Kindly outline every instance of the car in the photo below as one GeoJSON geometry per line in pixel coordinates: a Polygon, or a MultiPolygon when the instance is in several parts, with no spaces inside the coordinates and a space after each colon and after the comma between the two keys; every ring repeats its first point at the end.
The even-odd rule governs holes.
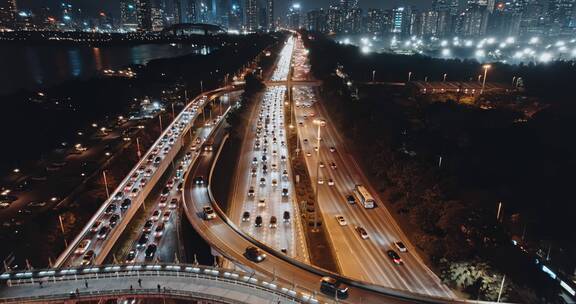
{"type": "Polygon", "coordinates": [[[252,160],[252,164],[256,165],[258,162],[257,158],[255,156],[252,160]]]}
{"type": "Polygon", "coordinates": [[[330,186],[334,186],[335,184],[334,180],[330,178],[328,181],[328,185],[330,186]]]}
{"type": "Polygon", "coordinates": [[[249,222],[250,220],[250,212],[246,211],[244,212],[243,213],[242,218],[242,222],[249,222]]]}
{"type": "Polygon", "coordinates": [[[257,168],[254,168],[254,166],[251,170],[251,175],[252,177],[256,177],[257,173],[257,168]]]}
{"type": "Polygon", "coordinates": [[[248,196],[250,197],[255,195],[254,187],[252,186],[251,185],[248,191],[248,196]]]}
{"type": "Polygon", "coordinates": [[[98,232],[97,238],[103,240],[101,239],[105,239],[107,237],[110,230],[111,229],[107,226],[102,226],[98,232]]]}
{"type": "Polygon", "coordinates": [[[386,252],[388,256],[394,263],[398,265],[402,265],[403,263],[403,262],[399,255],[393,250],[387,250],[387,252],[386,252]]]}
{"type": "Polygon", "coordinates": [[[91,226],[90,231],[92,233],[97,233],[99,231],[101,224],[102,226],[102,221],[97,221],[91,226]]]}
{"type": "Polygon", "coordinates": [[[145,178],[142,178],[140,181],[139,186],[139,187],[143,188],[147,183],[149,181],[145,178]]]}
{"type": "Polygon", "coordinates": [[[397,247],[399,251],[405,253],[403,252],[407,252],[407,248],[403,242],[399,241],[398,241],[394,243],[396,247],[397,247]]]}
{"type": "Polygon", "coordinates": [[[314,146],[314,151],[317,152],[319,151],[319,147],[318,146],[314,146]]]}
{"type": "Polygon", "coordinates": [[[131,181],[134,182],[138,179],[139,175],[139,174],[140,173],[136,172],[132,174],[130,178],[131,181]]]}
{"type": "Polygon", "coordinates": [[[286,156],[284,155],[282,155],[280,159],[282,163],[283,162],[286,162],[286,156]]]}
{"type": "Polygon", "coordinates": [[[303,141],[304,144],[308,144],[308,139],[305,138],[303,141]]]}
{"type": "Polygon", "coordinates": [[[115,203],[110,203],[105,210],[105,214],[108,215],[110,215],[114,213],[115,212],[117,207],[115,203]]]}
{"type": "Polygon", "coordinates": [[[124,187],[124,191],[127,192],[129,192],[133,189],[131,188],[135,185],[131,182],[127,183],[124,187]]]}
{"type": "Polygon", "coordinates": [[[266,206],[266,202],[264,198],[260,198],[258,201],[258,207],[264,207],[266,206]]]}
{"type": "Polygon", "coordinates": [[[278,169],[278,167],[274,162],[271,166],[271,170],[273,171],[277,171],[278,169]]]}
{"type": "Polygon", "coordinates": [[[288,181],[288,174],[287,170],[283,170],[282,175],[282,179],[286,181],[287,179],[288,181]]]}
{"type": "Polygon", "coordinates": [[[337,220],[339,225],[341,226],[345,226],[347,225],[347,221],[345,219],[342,215],[338,215],[336,216],[336,220],[337,220]]]}
{"type": "Polygon", "coordinates": [[[128,198],[124,199],[124,200],[121,205],[121,209],[122,211],[126,211],[130,206],[131,204],[131,200],[128,198]]]}
{"type": "Polygon", "coordinates": [[[162,198],[166,199],[166,198],[169,194],[170,193],[170,189],[167,187],[163,187],[161,193],[161,200],[162,198]]]}
{"type": "Polygon", "coordinates": [[[203,209],[203,218],[206,220],[210,220],[216,218],[216,215],[212,207],[210,206],[204,206],[203,209]]]}
{"type": "Polygon", "coordinates": [[[118,214],[114,214],[110,217],[109,221],[109,225],[112,227],[115,227],[118,222],[118,221],[120,217],[118,214]]]}
{"type": "Polygon", "coordinates": [[[306,155],[307,157],[311,157],[311,153],[310,152],[306,152],[306,155]]]}
{"type": "Polygon", "coordinates": [[[357,226],[355,228],[358,233],[361,237],[363,239],[368,239],[369,237],[368,233],[367,232],[363,227],[357,226]]]}
{"type": "Polygon", "coordinates": [[[114,194],[113,199],[114,200],[121,200],[123,198],[123,194],[122,192],[118,192],[114,194]]]}
{"type": "Polygon", "coordinates": [[[290,212],[288,211],[284,211],[283,216],[283,221],[286,223],[290,221],[290,212]]]}
{"type": "Polygon", "coordinates": [[[271,216],[269,223],[269,227],[272,228],[277,228],[277,220],[276,216],[271,216]]]}
{"type": "Polygon", "coordinates": [[[319,167],[322,168],[326,167],[325,166],[324,162],[320,161],[319,163],[319,167]]]}
{"type": "Polygon", "coordinates": [[[166,187],[170,189],[174,186],[174,179],[172,178],[167,182],[166,187]]]}
{"type": "Polygon", "coordinates": [[[337,166],[335,162],[331,162],[330,166],[332,170],[333,168],[333,170],[337,169],[337,166]]]}
{"type": "Polygon", "coordinates": [[[130,250],[126,257],[126,258],[125,262],[130,264],[135,262],[135,259],[137,254],[136,250],[130,250]]]}
{"type": "Polygon", "coordinates": [[[181,181],[177,186],[177,191],[181,192],[183,188],[183,184],[181,181]]]}
{"type": "Polygon", "coordinates": [[[150,219],[153,221],[158,221],[160,216],[160,209],[159,211],[158,209],[154,211],[150,219]]]}
{"type": "Polygon", "coordinates": [[[322,177],[318,177],[318,182],[317,180],[318,184],[324,184],[324,179],[322,177]]]}
{"type": "Polygon", "coordinates": [[[330,152],[334,153],[336,150],[337,149],[333,146],[332,145],[329,149],[330,152]]]}
{"type": "Polygon", "coordinates": [[[177,198],[173,198],[170,202],[168,206],[169,209],[176,209],[178,205],[178,200],[177,198]]]}
{"type": "Polygon", "coordinates": [[[196,176],[194,179],[194,183],[197,185],[203,185],[204,183],[204,177],[202,176],[196,176]]]}
{"type": "Polygon", "coordinates": [[[94,250],[90,250],[86,252],[83,257],[82,260],[81,264],[84,266],[92,264],[93,261],[95,257],[95,253],[94,250]]]}
{"type": "Polygon", "coordinates": [[[261,227],[263,222],[262,216],[258,215],[255,219],[255,227],[261,227]]]}
{"type": "Polygon", "coordinates": [[[153,243],[151,244],[149,244],[145,251],[145,258],[147,259],[151,259],[153,258],[155,254],[157,249],[157,245],[153,243]]]}
{"type": "Polygon", "coordinates": [[[154,234],[155,237],[158,238],[162,236],[164,231],[165,225],[164,223],[159,223],[156,228],[154,234]]]}
{"type": "Polygon", "coordinates": [[[320,288],[321,292],[331,297],[335,296],[339,299],[346,299],[348,296],[348,291],[349,287],[345,284],[341,282],[334,278],[326,276],[321,278],[320,288]]]}
{"type": "Polygon", "coordinates": [[[355,204],[355,199],[353,195],[348,195],[346,198],[347,202],[350,204],[355,204]]]}
{"type": "Polygon", "coordinates": [[[287,197],[289,195],[288,188],[283,188],[282,191],[282,195],[283,197],[287,197]]]}
{"type": "Polygon", "coordinates": [[[140,236],[140,237],[137,242],[137,247],[144,247],[148,241],[149,239],[149,238],[148,234],[144,233],[140,236]]]}
{"type": "Polygon", "coordinates": [[[90,245],[91,244],[91,240],[89,239],[85,239],[81,241],[75,251],[75,254],[79,255],[84,254],[90,245]]]}
{"type": "Polygon", "coordinates": [[[278,185],[278,181],[276,179],[272,179],[271,185],[274,187],[276,187],[278,185]]]}
{"type": "Polygon", "coordinates": [[[137,187],[133,189],[132,189],[131,193],[131,197],[136,197],[138,194],[140,189],[137,187]]]}
{"type": "Polygon", "coordinates": [[[150,233],[152,229],[153,223],[153,221],[151,220],[147,220],[144,225],[142,231],[145,233],[150,233]]]}
{"type": "Polygon", "coordinates": [[[266,182],[266,180],[263,176],[260,180],[259,184],[261,185],[259,186],[265,186],[266,182]]]}
{"type": "Polygon", "coordinates": [[[148,169],[144,172],[144,176],[146,177],[150,177],[152,174],[152,169],[148,169]]]}
{"type": "Polygon", "coordinates": [[[261,262],[266,259],[266,254],[256,247],[252,246],[246,248],[244,255],[246,258],[252,261],[257,263],[261,262]]]}
{"type": "Polygon", "coordinates": [[[161,196],[159,201],[158,206],[159,208],[163,208],[166,207],[167,203],[167,196],[161,196]]]}

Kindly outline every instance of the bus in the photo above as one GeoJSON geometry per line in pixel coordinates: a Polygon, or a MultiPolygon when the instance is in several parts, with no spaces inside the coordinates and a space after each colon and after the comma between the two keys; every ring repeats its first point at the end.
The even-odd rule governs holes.
{"type": "Polygon", "coordinates": [[[374,199],[368,191],[363,185],[356,185],[354,191],[354,193],[359,201],[363,204],[364,208],[374,208],[375,206],[375,201],[374,199]]]}

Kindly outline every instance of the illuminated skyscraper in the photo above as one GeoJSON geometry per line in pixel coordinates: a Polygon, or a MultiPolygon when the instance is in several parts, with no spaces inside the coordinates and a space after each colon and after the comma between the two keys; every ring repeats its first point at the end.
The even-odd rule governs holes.
{"type": "Polygon", "coordinates": [[[138,26],[138,30],[141,31],[151,31],[152,29],[152,5],[151,0],[137,0],[137,6],[138,26]]]}
{"type": "Polygon", "coordinates": [[[134,30],[138,28],[138,18],[136,0],[120,0],[120,12],[122,27],[129,30],[134,30]]]}
{"type": "Polygon", "coordinates": [[[267,17],[268,25],[267,27],[268,31],[275,31],[276,27],[275,22],[274,3],[274,0],[268,0],[267,3],[266,9],[267,11],[267,17]]]}
{"type": "Polygon", "coordinates": [[[0,29],[14,29],[16,20],[16,0],[0,0],[0,29]]]}
{"type": "Polygon", "coordinates": [[[250,31],[250,32],[257,31],[258,27],[258,9],[257,0],[245,0],[244,15],[244,24],[245,30],[250,31]]]}

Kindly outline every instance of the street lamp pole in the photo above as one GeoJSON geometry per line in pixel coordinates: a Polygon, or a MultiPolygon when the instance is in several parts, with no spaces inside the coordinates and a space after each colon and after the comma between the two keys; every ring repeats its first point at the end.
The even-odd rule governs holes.
{"type": "Polygon", "coordinates": [[[487,76],[487,73],[488,69],[492,66],[488,65],[483,65],[484,71],[484,75],[482,84],[482,88],[480,94],[483,94],[485,87],[486,80],[487,76]]]}
{"type": "Polygon", "coordinates": [[[201,93],[203,93],[203,82],[201,79],[200,83],[201,93]]]}
{"type": "Polygon", "coordinates": [[[412,73],[411,70],[408,74],[408,82],[412,81],[411,80],[412,73]]]}
{"type": "Polygon", "coordinates": [[[316,202],[314,210],[314,227],[313,231],[317,232],[318,230],[318,212],[319,188],[319,184],[320,178],[319,174],[320,164],[320,156],[321,134],[321,128],[324,122],[323,120],[318,119],[313,122],[318,125],[317,138],[317,154],[316,171],[315,202],[316,202]]]}
{"type": "Polygon", "coordinates": [[[106,194],[108,199],[110,196],[108,186],[106,175],[106,171],[104,170],[102,171],[103,177],[105,188],[106,194]]]}
{"type": "Polygon", "coordinates": [[[445,82],[446,81],[447,73],[444,73],[443,76],[443,82],[445,82]]]}
{"type": "Polygon", "coordinates": [[[376,70],[373,70],[372,73],[372,82],[374,83],[375,82],[375,78],[376,70]]]}

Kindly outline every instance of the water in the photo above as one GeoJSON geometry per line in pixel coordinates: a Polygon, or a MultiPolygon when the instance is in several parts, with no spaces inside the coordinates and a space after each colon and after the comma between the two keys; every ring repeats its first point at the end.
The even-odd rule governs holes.
{"type": "Polygon", "coordinates": [[[52,86],[74,78],[86,79],[96,75],[100,70],[121,68],[131,64],[144,64],[153,59],[179,56],[193,53],[200,54],[208,54],[211,49],[184,44],[171,45],[167,44],[150,44],[131,46],[126,45],[118,46],[95,47],[85,46],[64,46],[44,45],[40,46],[6,45],[0,45],[0,94],[8,94],[22,88],[33,89],[52,86]]]}

